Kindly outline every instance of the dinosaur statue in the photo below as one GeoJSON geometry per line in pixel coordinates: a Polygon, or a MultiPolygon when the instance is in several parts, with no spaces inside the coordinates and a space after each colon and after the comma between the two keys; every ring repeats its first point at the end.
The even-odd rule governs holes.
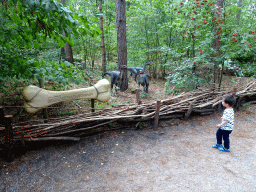
{"type": "MultiPolygon", "coordinates": [[[[112,71],[108,72],[105,72],[105,74],[109,75],[111,79],[111,95],[113,95],[113,94],[112,90],[114,85],[115,85],[115,89],[117,86],[118,88],[119,80],[120,71],[112,71]]],[[[116,94],[118,94],[118,93],[117,89],[114,90],[116,90],[116,94]]]]}
{"type": "Polygon", "coordinates": [[[130,75],[131,77],[133,73],[135,76],[135,80],[137,83],[137,77],[140,73],[140,71],[143,75],[145,71],[147,65],[151,65],[154,63],[152,62],[146,62],[144,66],[145,67],[128,67],[129,69],[127,70],[131,71],[130,75]]]}
{"type": "MultiPolygon", "coordinates": [[[[132,75],[137,76],[138,75],[137,70],[133,67],[127,67],[127,70],[130,71],[130,78],[132,75]]],[[[137,83],[136,79],[135,80],[137,83]]]]}
{"type": "Polygon", "coordinates": [[[147,74],[143,74],[142,71],[140,71],[138,81],[138,88],[139,88],[141,84],[144,88],[144,92],[148,93],[149,82],[149,78],[147,74]]]}
{"type": "MultiPolygon", "coordinates": [[[[118,86],[119,80],[120,71],[109,71],[111,72],[106,72],[104,73],[110,75],[111,79],[111,90],[112,90],[114,85],[117,86],[118,86]]],[[[137,75],[137,71],[132,67],[128,67],[127,70],[131,72],[131,73],[135,75],[136,73],[137,75]]]]}

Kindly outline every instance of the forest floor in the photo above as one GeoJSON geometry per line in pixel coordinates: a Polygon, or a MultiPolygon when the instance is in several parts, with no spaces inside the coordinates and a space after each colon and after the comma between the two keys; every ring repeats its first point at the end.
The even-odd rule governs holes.
{"type": "MultiPolygon", "coordinates": [[[[235,128],[230,136],[231,144],[230,153],[222,152],[212,148],[216,141],[215,135],[222,113],[217,113],[207,116],[191,117],[187,120],[170,120],[160,121],[158,131],[153,131],[152,126],[147,124],[141,129],[123,129],[84,137],[79,142],[28,142],[26,154],[18,154],[13,162],[7,162],[0,155],[0,191],[87,191],[108,192],[117,191],[123,192],[134,191],[142,192],[155,191],[159,192],[180,191],[256,191],[256,131],[255,127],[256,119],[256,105],[250,105],[235,112],[235,128]]],[[[151,99],[163,99],[152,95],[162,95],[161,84],[157,81],[154,88],[153,83],[149,91],[151,99]]],[[[113,102],[122,102],[122,98],[126,103],[128,97],[132,103],[134,98],[128,94],[121,93],[121,96],[111,98],[113,102]]]]}

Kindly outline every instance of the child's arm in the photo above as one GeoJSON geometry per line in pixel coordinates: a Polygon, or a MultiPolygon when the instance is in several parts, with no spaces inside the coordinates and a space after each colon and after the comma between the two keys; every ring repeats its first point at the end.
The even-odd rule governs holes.
{"type": "Polygon", "coordinates": [[[226,120],[224,121],[220,124],[217,125],[217,128],[219,128],[223,126],[224,125],[230,121],[226,120]]]}

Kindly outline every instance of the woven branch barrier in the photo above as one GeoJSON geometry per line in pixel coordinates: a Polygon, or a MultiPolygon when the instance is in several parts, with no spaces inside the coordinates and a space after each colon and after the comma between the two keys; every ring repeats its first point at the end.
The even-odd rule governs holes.
{"type": "MultiPolygon", "coordinates": [[[[51,120],[43,124],[26,125],[18,126],[20,125],[13,126],[13,140],[19,140],[21,139],[29,141],[60,140],[78,140],[79,136],[89,134],[94,132],[128,127],[133,123],[137,123],[143,121],[149,121],[155,119],[157,101],[153,101],[151,102],[146,102],[139,104],[116,105],[111,107],[111,108],[99,110],[93,113],[79,113],[79,114],[57,119],[51,120]]],[[[156,116],[160,119],[168,119],[177,118],[186,119],[191,115],[207,115],[219,110],[220,109],[223,96],[230,93],[236,97],[236,103],[235,108],[238,108],[243,105],[250,103],[256,103],[256,81],[252,81],[242,87],[235,87],[237,88],[228,87],[204,89],[188,92],[162,100],[160,102],[159,114],[156,116]]]]}

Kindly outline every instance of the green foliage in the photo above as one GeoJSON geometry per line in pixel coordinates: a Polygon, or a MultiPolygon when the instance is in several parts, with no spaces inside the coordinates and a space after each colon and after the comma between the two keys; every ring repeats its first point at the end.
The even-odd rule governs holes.
{"type": "Polygon", "coordinates": [[[1,86],[0,87],[0,93],[1,91],[0,98],[0,103],[1,105],[14,106],[19,106],[23,105],[24,101],[22,95],[21,97],[21,93],[22,91],[24,86],[35,83],[34,81],[26,79],[18,78],[15,76],[13,77],[0,77],[1,86]]]}
{"type": "Polygon", "coordinates": [[[46,82],[55,82],[55,81],[64,85],[65,86],[69,84],[69,82],[73,82],[77,84],[83,83],[86,84],[85,80],[83,79],[83,75],[79,69],[74,65],[66,61],[60,64],[55,64],[57,63],[51,62],[41,61],[39,67],[35,67],[34,69],[36,78],[45,78],[46,80],[46,82]]]}
{"type": "MultiPolygon", "coordinates": [[[[95,80],[97,81],[101,79],[101,71],[96,69],[87,69],[83,71],[83,76],[86,82],[92,82],[95,80]]],[[[93,83],[89,83],[91,84],[93,83]]]]}
{"type": "Polygon", "coordinates": [[[74,43],[72,35],[76,36],[87,33],[94,34],[100,34],[99,30],[91,29],[85,16],[74,12],[60,3],[56,1],[50,0],[44,1],[7,1],[11,5],[6,9],[1,5],[1,18],[3,18],[2,23],[4,27],[4,33],[1,33],[2,41],[8,39],[9,39],[7,47],[12,44],[15,44],[19,47],[30,48],[32,47],[39,48],[42,43],[49,37],[59,42],[60,47],[64,47],[66,40],[69,44],[73,45],[74,43]],[[65,31],[65,36],[63,35],[62,31],[65,31]]]}
{"type": "Polygon", "coordinates": [[[0,71],[1,77],[13,77],[15,76],[19,78],[32,78],[33,76],[31,68],[38,66],[38,63],[34,60],[30,58],[29,57],[27,53],[29,52],[29,51],[18,49],[14,47],[11,49],[7,49],[7,48],[0,45],[0,65],[2,70],[0,71]]]}
{"type": "MultiPolygon", "coordinates": [[[[231,1],[224,1],[224,5],[223,10],[219,10],[216,5],[216,1],[212,0],[206,1],[189,1],[184,3],[180,2],[173,2],[171,13],[175,12],[175,17],[171,26],[176,28],[177,32],[181,34],[176,39],[177,44],[172,44],[176,49],[172,52],[170,48],[168,52],[172,55],[172,59],[167,59],[167,65],[171,71],[170,75],[167,78],[166,91],[176,92],[185,88],[189,87],[193,88],[198,86],[206,80],[202,75],[201,71],[205,67],[213,77],[213,69],[216,64],[221,68],[225,67],[221,70],[230,69],[235,69],[237,76],[243,76],[243,69],[236,69],[239,65],[249,70],[248,66],[253,66],[252,63],[255,62],[255,42],[256,38],[255,33],[255,28],[251,24],[255,23],[256,19],[254,16],[255,9],[250,9],[255,4],[252,0],[248,3],[244,3],[242,8],[238,6],[231,1]],[[213,46],[216,39],[220,44],[220,50],[218,54],[213,46]],[[181,66],[173,65],[172,61],[178,60],[179,57],[183,57],[182,62],[179,62],[181,66]],[[237,15],[240,9],[243,9],[238,23],[237,15]],[[196,64],[192,66],[192,60],[196,64]],[[186,60],[190,60],[189,64],[186,60]]],[[[248,71],[252,72],[253,68],[248,71]]]]}
{"type": "Polygon", "coordinates": [[[118,69],[118,64],[115,62],[109,62],[109,65],[107,67],[107,71],[113,71],[118,69]]]}
{"type": "Polygon", "coordinates": [[[250,104],[245,104],[241,107],[243,107],[243,109],[251,109],[254,108],[249,105],[250,104]]]}
{"type": "Polygon", "coordinates": [[[39,60],[37,50],[49,43],[49,38],[56,42],[61,49],[67,41],[70,45],[74,45],[76,39],[74,38],[83,35],[88,35],[93,36],[101,34],[100,29],[93,24],[90,24],[86,16],[81,12],[76,12],[68,7],[63,5],[59,2],[54,0],[35,1],[29,0],[26,1],[14,0],[4,2],[9,6],[3,6],[6,4],[0,4],[0,65],[1,69],[0,74],[1,77],[33,78],[33,74],[40,76],[46,75],[49,80],[56,80],[66,85],[70,81],[77,83],[81,78],[76,76],[78,72],[73,66],[67,63],[62,63],[58,66],[52,62],[55,59],[45,60],[39,60]],[[66,35],[62,35],[64,31],[66,35]]]}
{"type": "Polygon", "coordinates": [[[173,72],[167,77],[167,81],[165,84],[165,92],[168,93],[178,93],[181,91],[189,91],[203,85],[203,84],[207,83],[206,79],[208,78],[205,75],[203,70],[201,71],[202,72],[193,70],[196,66],[195,67],[195,63],[190,60],[185,60],[187,61],[182,61],[185,63],[178,65],[176,63],[175,67],[174,65],[169,69],[173,72]]]}
{"type": "MultiPolygon", "coordinates": [[[[116,32],[115,7],[115,1],[111,0],[112,1],[103,1],[103,12],[102,17],[103,15],[104,29],[104,34],[105,48],[107,55],[107,66],[116,60],[117,50],[116,52],[117,44],[116,32]]],[[[101,40],[99,36],[95,36],[91,37],[87,35],[83,35],[85,36],[80,36],[77,40],[73,50],[77,51],[78,54],[82,54],[83,61],[86,61],[87,65],[92,64],[93,68],[93,62],[97,60],[100,61],[101,59],[101,40]]],[[[82,10],[84,14],[91,16],[87,18],[89,22],[94,24],[94,27],[99,27],[99,18],[98,1],[91,1],[93,0],[85,1],[80,0],[78,1],[70,1],[70,7],[73,7],[74,11],[78,6],[82,10]]]]}
{"type": "Polygon", "coordinates": [[[59,111],[58,114],[58,116],[68,116],[76,114],[76,112],[72,111],[59,111]]]}
{"type": "MultiPolygon", "coordinates": [[[[176,0],[168,1],[153,0],[149,2],[130,0],[126,7],[127,25],[128,66],[141,66],[147,61],[154,61],[154,65],[150,70],[152,76],[157,73],[162,73],[167,76],[166,90],[175,92],[188,87],[192,89],[205,82],[212,83],[211,79],[213,75],[215,65],[229,69],[240,66],[236,76],[246,75],[251,76],[256,74],[255,58],[256,44],[255,27],[256,17],[255,3],[253,0],[243,1],[241,7],[233,0],[224,1],[223,11],[217,9],[216,0],[198,1],[180,1],[176,0]],[[220,42],[220,50],[218,54],[213,45],[217,38],[220,42]],[[238,21],[237,15],[241,9],[241,14],[238,21]]],[[[66,85],[71,81],[78,83],[83,81],[90,82],[96,77],[101,78],[100,66],[88,66],[101,59],[100,35],[99,22],[98,1],[69,0],[65,6],[54,0],[35,1],[31,0],[24,1],[18,0],[9,0],[7,8],[0,3],[0,74],[1,78],[9,77],[24,78],[34,78],[34,74],[38,77],[44,76],[48,82],[54,81],[66,85]],[[71,44],[75,55],[79,55],[82,60],[86,61],[87,69],[80,72],[77,67],[60,61],[60,48],[67,42],[71,44]]],[[[115,13],[115,0],[103,1],[104,32],[107,55],[107,71],[117,70],[118,66],[115,62],[117,45],[115,13]]]]}
{"type": "Polygon", "coordinates": [[[140,98],[144,99],[149,98],[150,95],[148,94],[150,93],[142,92],[141,91],[140,98]]]}
{"type": "Polygon", "coordinates": [[[230,86],[236,86],[239,82],[240,79],[238,78],[232,78],[231,81],[230,86]]]}
{"type": "MultiPolygon", "coordinates": [[[[237,3],[231,0],[224,1],[223,10],[217,10],[216,0],[198,1],[187,1],[183,2],[174,0],[160,3],[158,0],[154,0],[149,2],[143,2],[131,1],[131,7],[127,14],[128,31],[127,32],[129,44],[128,49],[129,64],[133,65],[137,65],[148,59],[153,59],[157,68],[163,70],[172,69],[172,64],[176,61],[183,65],[188,63],[179,61],[189,59],[201,64],[196,66],[195,71],[200,71],[202,66],[208,67],[209,71],[213,76],[214,65],[223,63],[227,60],[232,60],[233,64],[249,63],[250,66],[255,60],[255,28],[254,23],[256,22],[255,13],[255,2],[251,0],[242,3],[242,7],[238,7],[237,3]],[[219,38],[220,44],[220,53],[218,54],[213,46],[216,39],[219,38]],[[237,15],[241,9],[241,14],[238,22],[237,15]]],[[[185,76],[188,71],[184,71],[185,76]]],[[[185,81],[182,77],[180,80],[185,81]]],[[[189,71],[192,74],[197,74],[189,71]]]]}

